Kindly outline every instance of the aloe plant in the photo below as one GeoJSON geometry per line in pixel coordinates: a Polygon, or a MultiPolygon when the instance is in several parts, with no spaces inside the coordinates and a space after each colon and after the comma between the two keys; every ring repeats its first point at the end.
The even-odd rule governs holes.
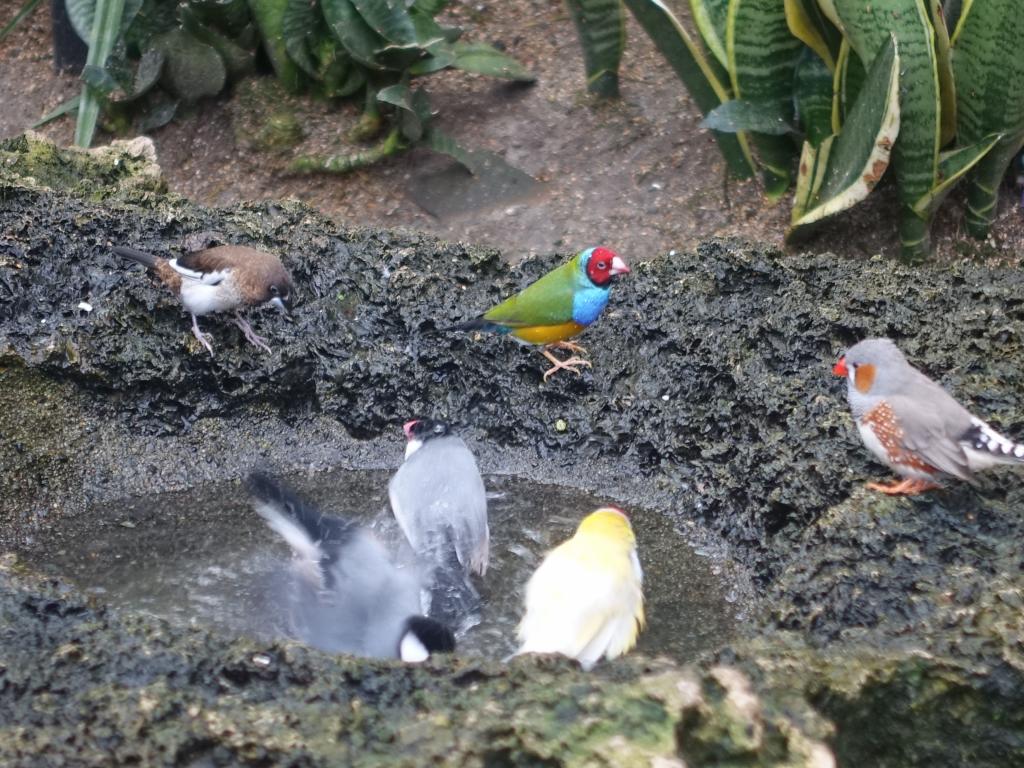
{"type": "MultiPolygon", "coordinates": [[[[1024,17],[1018,0],[709,0],[688,0],[698,37],[693,36],[661,0],[622,0],[669,60],[705,116],[704,125],[713,129],[731,172],[741,176],[760,166],[769,198],[779,197],[789,186],[794,166],[792,138],[800,134],[803,146],[797,168],[790,239],[866,198],[891,166],[900,202],[899,225],[902,258],[915,262],[930,251],[929,229],[934,213],[957,182],[969,178],[967,228],[974,236],[985,237],[994,215],[999,185],[1009,163],[1024,145],[1024,59],[1016,49],[1024,35],[1024,17]]],[[[582,42],[604,36],[592,29],[582,42]]]]}

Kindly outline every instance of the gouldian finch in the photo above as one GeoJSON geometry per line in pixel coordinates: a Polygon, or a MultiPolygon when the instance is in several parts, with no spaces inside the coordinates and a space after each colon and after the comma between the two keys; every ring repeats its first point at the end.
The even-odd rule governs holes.
{"type": "Polygon", "coordinates": [[[625,513],[613,506],[597,510],[583,519],[573,537],[549,552],[527,584],[524,616],[518,628],[518,635],[521,645],[517,653],[557,653],[577,659],[585,670],[589,670],[602,656],[612,659],[624,654],[634,646],[645,621],[642,590],[642,570],[637,556],[635,536],[625,513]]]}
{"type": "Polygon", "coordinates": [[[616,276],[629,273],[629,268],[619,256],[604,247],[593,247],[580,252],[568,262],[546,274],[514,296],[504,301],[477,318],[454,327],[460,330],[479,330],[511,335],[523,342],[543,345],[542,353],[554,366],[543,373],[545,381],[558,370],[572,370],[579,374],[582,366],[591,367],[590,362],[576,355],[587,352],[583,348],[567,340],[577,335],[598,318],[608,302],[611,285],[616,276]],[[561,361],[551,353],[556,348],[568,350],[574,356],[561,361]]]}

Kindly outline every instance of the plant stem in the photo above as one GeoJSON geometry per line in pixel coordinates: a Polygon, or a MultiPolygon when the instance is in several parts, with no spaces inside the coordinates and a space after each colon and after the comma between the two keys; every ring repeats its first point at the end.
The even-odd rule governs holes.
{"type": "Polygon", "coordinates": [[[387,157],[398,154],[408,149],[408,145],[402,142],[398,128],[392,130],[384,140],[370,149],[345,155],[333,155],[325,158],[313,156],[299,156],[289,165],[289,171],[296,173],[336,173],[341,174],[374,164],[387,157]]]}

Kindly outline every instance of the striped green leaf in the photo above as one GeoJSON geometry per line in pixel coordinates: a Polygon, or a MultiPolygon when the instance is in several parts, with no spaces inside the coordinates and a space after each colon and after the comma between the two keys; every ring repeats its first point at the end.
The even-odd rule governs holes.
{"type": "Polygon", "coordinates": [[[896,38],[904,70],[901,79],[900,109],[902,114],[902,126],[893,156],[901,208],[900,232],[902,257],[908,260],[922,259],[929,251],[929,223],[915,212],[914,205],[936,185],[940,136],[940,95],[938,70],[933,31],[924,0],[833,0],[843,30],[855,52],[869,67],[892,33],[896,38]]]}
{"type": "MultiPolygon", "coordinates": [[[[774,106],[782,113],[787,122],[792,122],[792,92],[795,67],[802,48],[801,42],[790,33],[783,6],[776,0],[731,0],[728,13],[726,43],[729,70],[735,98],[750,102],[774,106]]],[[[766,194],[771,199],[778,199],[789,188],[797,148],[787,136],[753,133],[751,137],[763,169],[766,194]]]]}
{"type": "Polygon", "coordinates": [[[985,157],[988,152],[1003,138],[1003,134],[993,134],[970,146],[956,149],[940,154],[939,171],[939,183],[915,205],[915,209],[921,217],[931,217],[954,186],[985,157]]]}
{"type": "Polygon", "coordinates": [[[971,235],[981,238],[986,237],[995,214],[999,185],[1009,163],[1024,144],[1024,57],[1019,50],[1024,38],[1024,14],[1018,0],[965,0],[954,39],[953,66],[957,83],[958,117],[958,141],[962,144],[978,143],[989,133],[998,132],[1004,135],[971,171],[967,194],[966,228],[971,235]]]}
{"type": "MultiPolygon", "coordinates": [[[[676,73],[703,114],[707,115],[711,110],[732,97],[727,74],[714,58],[709,58],[705,50],[661,0],[622,0],[644,29],[676,73]]],[[[713,132],[731,174],[740,178],[749,178],[756,168],[745,133],[733,134],[713,132]]]]}
{"type": "Polygon", "coordinates": [[[455,57],[452,67],[465,71],[524,82],[531,82],[535,81],[535,76],[527,70],[516,60],[485,43],[467,43],[459,41],[452,46],[455,57]]]}
{"type": "Polygon", "coordinates": [[[619,95],[618,70],[626,39],[624,10],[620,0],[566,0],[583,48],[588,91],[598,96],[616,99],[619,95]]]}
{"type": "Polygon", "coordinates": [[[817,147],[834,132],[832,125],[833,77],[826,63],[811,48],[805,48],[802,52],[797,64],[794,81],[794,98],[798,120],[808,141],[812,146],[817,147]]]}
{"type": "Polygon", "coordinates": [[[935,33],[935,47],[940,99],[940,146],[946,146],[952,141],[956,133],[956,100],[954,78],[951,60],[951,51],[949,34],[943,14],[942,0],[926,0],[930,20],[935,33]]]}
{"type": "Polygon", "coordinates": [[[727,56],[725,44],[729,0],[690,0],[691,13],[698,30],[709,51],[713,54],[723,68],[727,66],[727,56]]]}
{"type": "Polygon", "coordinates": [[[841,37],[835,27],[821,12],[816,0],[784,0],[784,9],[788,27],[794,36],[803,42],[821,58],[830,71],[834,71],[836,58],[840,47],[841,37]]]}
{"type": "Polygon", "coordinates": [[[899,96],[901,76],[901,60],[895,39],[891,39],[875,58],[867,76],[866,85],[851,110],[841,133],[834,137],[825,149],[817,151],[817,155],[824,153],[825,171],[821,167],[823,161],[805,146],[798,176],[798,198],[794,205],[792,223],[788,238],[797,235],[801,229],[847,209],[867,197],[888,167],[893,146],[901,129],[901,114],[899,96]]]}

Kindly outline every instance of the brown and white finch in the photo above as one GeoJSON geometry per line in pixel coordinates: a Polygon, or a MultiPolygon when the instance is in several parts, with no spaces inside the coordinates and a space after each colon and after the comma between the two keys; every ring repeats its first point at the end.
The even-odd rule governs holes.
{"type": "Polygon", "coordinates": [[[161,282],[177,296],[191,316],[193,334],[212,356],[213,352],[209,337],[199,329],[196,317],[212,313],[234,311],[234,320],[249,342],[266,351],[272,352],[265,339],[256,334],[238,310],[269,302],[283,312],[289,313],[292,288],[291,277],[276,255],[245,246],[223,245],[168,259],[131,248],[117,246],[112,249],[114,253],[142,264],[157,275],[161,282]]]}
{"type": "Polygon", "coordinates": [[[998,464],[1024,464],[1024,447],[999,434],[985,422],[968,411],[938,384],[910,365],[892,340],[885,338],[869,338],[851,347],[834,366],[833,374],[846,378],[848,400],[862,440],[872,453],[904,479],[889,485],[871,483],[866,487],[889,494],[915,494],[938,487],[944,479],[953,478],[973,482],[973,474],[998,464]]]}

